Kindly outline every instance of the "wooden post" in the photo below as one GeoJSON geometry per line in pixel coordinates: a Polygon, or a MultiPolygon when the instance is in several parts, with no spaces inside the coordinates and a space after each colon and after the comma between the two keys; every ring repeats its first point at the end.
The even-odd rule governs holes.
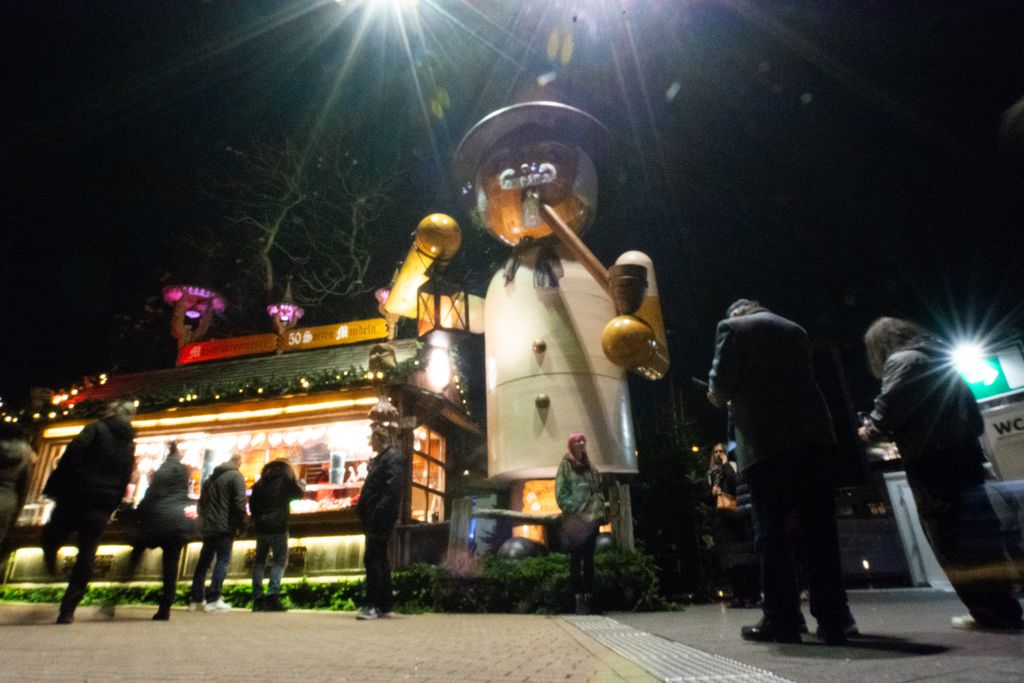
{"type": "Polygon", "coordinates": [[[608,272],[604,266],[582,241],[579,237],[561,218],[555,209],[548,205],[542,203],[541,208],[548,221],[548,226],[563,245],[567,247],[602,288],[610,294],[610,288],[608,272]]]}
{"type": "Polygon", "coordinates": [[[634,550],[634,540],[630,490],[628,485],[614,481],[608,492],[610,505],[609,516],[612,528],[612,537],[615,544],[619,549],[628,550],[634,550]]]}
{"type": "Polygon", "coordinates": [[[467,497],[457,499],[452,502],[449,532],[448,551],[449,557],[455,557],[468,552],[470,526],[472,515],[472,499],[467,497]]]}

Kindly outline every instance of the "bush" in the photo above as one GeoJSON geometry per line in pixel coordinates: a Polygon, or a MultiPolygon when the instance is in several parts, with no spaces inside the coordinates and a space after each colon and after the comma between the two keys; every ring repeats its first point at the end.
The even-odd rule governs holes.
{"type": "MultiPolygon", "coordinates": [[[[546,556],[518,559],[480,558],[466,575],[452,574],[437,566],[420,564],[393,573],[395,609],[403,613],[458,612],[553,613],[571,611],[575,603],[569,584],[567,555],[553,553],[546,556]]],[[[595,555],[595,580],[598,604],[606,610],[641,610],[672,609],[658,593],[658,581],[653,559],[644,553],[609,550],[595,555]]],[[[282,597],[291,607],[354,612],[365,598],[365,582],[362,578],[330,583],[311,582],[304,578],[300,582],[282,584],[282,597]]],[[[90,587],[82,604],[95,605],[109,600],[117,604],[156,604],[160,594],[160,585],[90,587]]],[[[0,601],[58,603],[64,591],[64,586],[24,588],[0,585],[0,601]]],[[[223,598],[237,608],[248,608],[252,606],[251,586],[248,582],[224,585],[223,598]]],[[[176,604],[187,605],[189,601],[189,582],[182,582],[178,588],[176,604]]]]}

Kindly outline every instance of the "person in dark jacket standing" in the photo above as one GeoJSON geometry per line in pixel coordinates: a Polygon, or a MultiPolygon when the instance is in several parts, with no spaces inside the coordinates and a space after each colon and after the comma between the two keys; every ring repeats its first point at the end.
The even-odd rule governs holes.
{"type": "Polygon", "coordinates": [[[874,400],[874,408],[858,432],[864,441],[877,441],[889,435],[896,440],[923,527],[939,562],[971,615],[952,617],[953,628],[1016,631],[1024,629],[1021,605],[1012,593],[1012,583],[1007,575],[1005,549],[1013,541],[1004,534],[984,489],[984,456],[978,441],[984,425],[973,394],[954,369],[949,352],[915,323],[901,319],[884,317],[874,321],[864,337],[871,372],[882,381],[881,392],[874,400]]]}
{"type": "Polygon", "coordinates": [[[367,620],[390,616],[393,606],[392,587],[388,554],[388,543],[400,513],[400,508],[405,485],[405,459],[397,443],[397,424],[390,422],[376,423],[371,427],[370,446],[377,455],[372,459],[357,505],[357,509],[365,534],[364,562],[366,573],[366,603],[356,619],[367,620]]]}
{"type": "Polygon", "coordinates": [[[0,566],[2,566],[7,553],[6,541],[11,528],[14,524],[26,500],[35,454],[28,442],[22,429],[17,425],[6,423],[0,423],[0,566]]]}
{"type": "Polygon", "coordinates": [[[556,502],[563,514],[562,528],[566,546],[569,551],[570,582],[575,598],[576,613],[583,615],[591,614],[595,608],[593,603],[594,585],[594,558],[596,543],[600,528],[606,517],[606,509],[601,476],[589,459],[586,449],[586,436],[576,431],[568,439],[567,450],[558,467],[555,482],[556,502]]]}
{"type": "Polygon", "coordinates": [[[253,611],[263,611],[278,612],[287,610],[280,600],[281,580],[285,570],[288,552],[288,532],[291,501],[301,499],[304,491],[288,461],[282,459],[269,462],[263,468],[260,478],[252,488],[249,505],[256,538],[256,545],[252,571],[252,583],[253,611]],[[263,576],[265,563],[270,551],[273,557],[267,594],[263,596],[263,576]]]}
{"type": "MultiPolygon", "coordinates": [[[[187,467],[180,462],[181,456],[176,442],[171,442],[164,462],[154,473],[144,496],[137,509],[138,517],[137,537],[134,543],[122,581],[127,582],[134,578],[145,550],[149,548],[160,548],[162,553],[162,590],[156,614],[151,618],[155,621],[167,621],[176,596],[177,579],[181,552],[191,533],[192,524],[185,514],[185,508],[192,502],[188,496],[189,476],[187,467]]],[[[107,617],[113,617],[116,604],[112,599],[100,608],[107,617]]]]}
{"type": "Polygon", "coordinates": [[[750,488],[756,547],[761,562],[764,602],[761,622],[740,630],[744,640],[800,643],[801,611],[794,547],[786,526],[794,514],[799,521],[808,573],[811,612],[818,621],[818,636],[830,644],[840,644],[857,631],[842,582],[831,472],[834,468],[834,437],[829,412],[812,373],[810,344],[806,332],[797,324],[772,313],[754,301],[742,299],[728,307],[725,319],[718,323],[715,356],[709,376],[709,401],[717,407],[730,407],[736,431],[739,473],[745,477],[750,488]]]}
{"type": "Polygon", "coordinates": [[[56,506],[43,531],[42,543],[44,562],[50,573],[56,573],[57,551],[72,532],[77,532],[78,552],[61,605],[57,624],[73,623],[75,609],[85,593],[93,572],[97,547],[111,515],[121,502],[135,466],[134,430],[130,419],[136,414],[133,401],[119,400],[109,404],[106,416],[85,426],[68,446],[44,488],[44,494],[56,501],[56,506]]]}
{"type": "Polygon", "coordinates": [[[202,608],[205,612],[230,611],[231,605],[223,600],[221,593],[230,562],[234,538],[245,522],[246,511],[245,481],[239,470],[241,463],[241,455],[235,452],[229,460],[216,467],[211,475],[203,484],[198,508],[202,535],[202,546],[193,577],[189,610],[196,611],[202,608]],[[204,593],[204,581],[212,562],[214,566],[210,584],[204,593]]]}

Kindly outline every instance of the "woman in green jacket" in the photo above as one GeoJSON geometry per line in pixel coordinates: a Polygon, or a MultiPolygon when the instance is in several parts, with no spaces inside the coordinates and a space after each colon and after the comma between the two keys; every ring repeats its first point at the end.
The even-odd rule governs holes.
{"type": "Polygon", "coordinates": [[[606,504],[602,491],[601,475],[590,462],[586,450],[586,437],[578,432],[569,436],[568,450],[559,466],[555,482],[557,503],[563,514],[562,527],[570,559],[570,579],[576,601],[577,614],[590,614],[592,609],[594,574],[594,554],[599,528],[604,521],[606,504]]]}

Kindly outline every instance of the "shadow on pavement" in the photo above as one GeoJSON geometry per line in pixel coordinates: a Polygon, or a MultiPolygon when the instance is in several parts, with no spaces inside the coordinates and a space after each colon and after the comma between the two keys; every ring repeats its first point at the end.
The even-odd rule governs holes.
{"type": "Polygon", "coordinates": [[[846,644],[837,646],[813,640],[805,641],[800,645],[783,645],[780,649],[785,655],[797,658],[803,657],[845,659],[882,659],[925,656],[941,654],[949,651],[950,647],[912,641],[888,636],[877,636],[863,633],[850,639],[846,644]]]}

